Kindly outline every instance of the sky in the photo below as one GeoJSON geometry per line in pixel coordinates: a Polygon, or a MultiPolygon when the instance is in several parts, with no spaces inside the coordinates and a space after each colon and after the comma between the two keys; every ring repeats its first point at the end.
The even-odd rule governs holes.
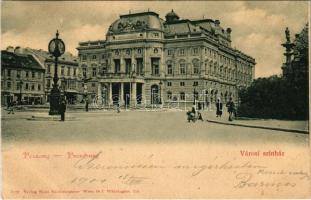
{"type": "Polygon", "coordinates": [[[285,36],[284,31],[287,26],[290,30],[292,39],[297,32],[298,34],[308,21],[308,1],[277,1],[273,2],[257,1],[170,1],[122,1],[118,2],[100,1],[75,1],[71,2],[65,1],[58,2],[52,1],[28,1],[24,2],[14,1],[1,1],[1,49],[6,49],[7,46],[14,46],[28,47],[46,50],[49,42],[55,35],[56,30],[59,30],[60,36],[64,41],[66,45],[66,50],[77,56],[77,51],[78,43],[83,41],[104,40],[109,27],[121,14],[125,14],[150,10],[159,14],[161,18],[165,19],[165,14],[173,9],[182,19],[203,19],[201,18],[219,19],[224,28],[230,27],[232,31],[231,35],[232,39],[232,46],[255,58],[256,62],[255,73],[255,77],[266,77],[272,75],[281,73],[281,66],[284,61],[284,49],[281,45],[285,40],[285,36]]]}

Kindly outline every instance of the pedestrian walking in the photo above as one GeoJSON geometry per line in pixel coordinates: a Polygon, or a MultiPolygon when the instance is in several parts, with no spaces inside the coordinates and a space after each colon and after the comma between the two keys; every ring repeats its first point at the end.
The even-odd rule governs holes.
{"type": "Polygon", "coordinates": [[[9,110],[8,114],[14,114],[14,103],[15,102],[12,101],[8,102],[8,112],[9,110]]]}
{"type": "Polygon", "coordinates": [[[86,98],[85,111],[88,112],[89,107],[89,103],[88,98],[86,98]]]}
{"type": "Polygon", "coordinates": [[[218,97],[216,104],[216,117],[221,117],[222,115],[222,109],[223,105],[218,97]]]}
{"type": "Polygon", "coordinates": [[[226,106],[228,110],[229,115],[229,119],[227,120],[232,121],[233,121],[233,114],[235,111],[235,105],[232,99],[232,97],[230,97],[229,102],[227,102],[226,106]]]}
{"type": "Polygon", "coordinates": [[[66,101],[63,99],[60,104],[59,113],[60,111],[61,117],[61,121],[65,121],[65,117],[66,107],[66,101]]]}
{"type": "Polygon", "coordinates": [[[120,103],[118,102],[116,106],[117,106],[117,113],[120,113],[120,103]]]}

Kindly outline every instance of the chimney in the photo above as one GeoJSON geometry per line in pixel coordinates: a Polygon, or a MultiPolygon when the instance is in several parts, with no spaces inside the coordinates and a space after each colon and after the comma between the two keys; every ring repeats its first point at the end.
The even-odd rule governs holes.
{"type": "Polygon", "coordinates": [[[231,35],[232,29],[231,28],[227,28],[226,30],[227,34],[227,36],[230,40],[231,39],[231,35]]]}
{"type": "Polygon", "coordinates": [[[20,46],[16,46],[18,47],[15,47],[14,53],[21,54],[25,53],[24,52],[23,50],[20,46]]]}
{"type": "Polygon", "coordinates": [[[217,26],[217,28],[220,24],[220,21],[219,20],[215,20],[214,24],[215,22],[215,26],[217,26]]]}
{"type": "Polygon", "coordinates": [[[9,46],[5,49],[9,52],[14,53],[14,47],[13,46],[9,46]]]}

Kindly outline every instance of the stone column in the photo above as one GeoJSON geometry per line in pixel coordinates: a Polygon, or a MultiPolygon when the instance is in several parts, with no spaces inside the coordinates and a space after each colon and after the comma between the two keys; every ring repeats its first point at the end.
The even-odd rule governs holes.
{"type": "Polygon", "coordinates": [[[145,83],[142,83],[142,87],[141,100],[142,105],[143,104],[147,103],[145,102],[146,100],[145,93],[146,95],[145,90],[145,83]]]}
{"type": "Polygon", "coordinates": [[[131,104],[136,106],[136,82],[134,82],[130,84],[132,84],[131,102],[131,104]]]}
{"type": "Polygon", "coordinates": [[[98,85],[97,100],[98,103],[100,104],[104,103],[102,101],[102,85],[99,81],[98,85]]]}
{"type": "Polygon", "coordinates": [[[120,106],[124,105],[124,83],[122,82],[119,84],[121,85],[120,88],[120,106]]]}
{"type": "Polygon", "coordinates": [[[113,104],[112,95],[112,83],[109,83],[109,93],[108,97],[109,101],[109,105],[112,105],[113,104]]]}

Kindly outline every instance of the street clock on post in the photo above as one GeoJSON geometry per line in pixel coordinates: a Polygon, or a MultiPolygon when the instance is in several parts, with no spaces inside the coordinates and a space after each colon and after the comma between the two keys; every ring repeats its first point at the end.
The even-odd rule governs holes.
{"type": "Polygon", "coordinates": [[[65,46],[64,42],[60,39],[58,38],[59,34],[57,30],[56,37],[57,38],[52,39],[49,43],[48,47],[49,53],[50,53],[55,57],[60,57],[63,53],[64,55],[65,50],[65,46]]]}
{"type": "Polygon", "coordinates": [[[53,81],[53,86],[50,93],[50,108],[49,115],[58,115],[59,113],[59,107],[61,99],[61,94],[60,90],[58,86],[58,80],[59,80],[57,71],[58,61],[58,57],[59,57],[65,53],[65,45],[63,41],[59,38],[59,34],[57,30],[56,37],[51,40],[48,45],[48,50],[51,55],[55,57],[55,62],[54,60],[55,67],[53,81]]]}

